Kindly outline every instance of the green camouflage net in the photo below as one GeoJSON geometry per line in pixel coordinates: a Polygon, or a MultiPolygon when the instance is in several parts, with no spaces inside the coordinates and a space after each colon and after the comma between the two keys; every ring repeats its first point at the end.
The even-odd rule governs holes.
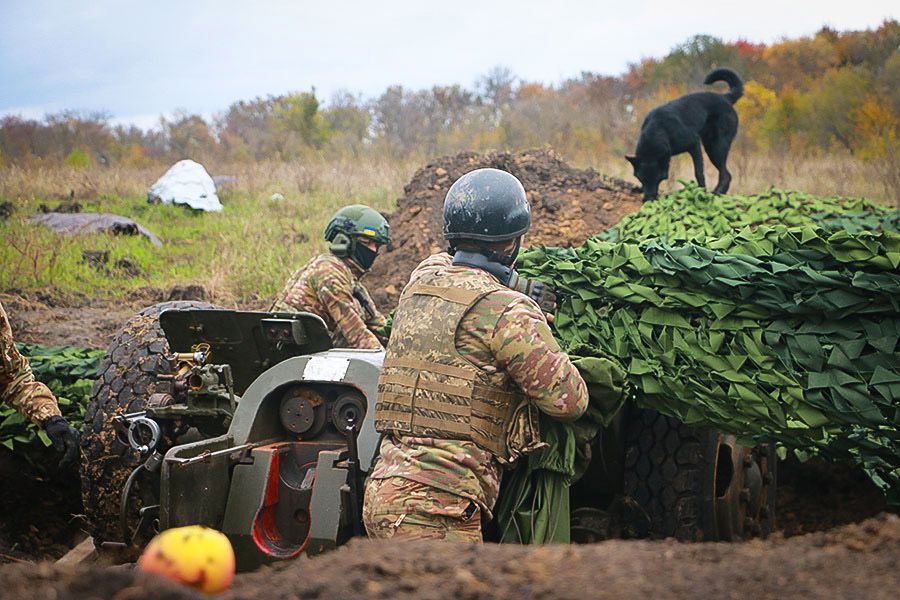
{"type": "Polygon", "coordinates": [[[813,226],[828,230],[844,230],[851,234],[865,231],[900,230],[900,210],[888,208],[868,200],[856,198],[822,197],[796,192],[787,192],[773,188],[761,195],[735,196],[715,196],[692,183],[682,182],[686,188],[647,204],[639,211],[623,218],[617,226],[600,234],[599,239],[616,242],[655,239],[663,242],[692,241],[702,244],[707,239],[714,239],[746,227],[755,228],[762,225],[777,226],[813,226]]]}
{"type": "MultiPolygon", "coordinates": [[[[57,398],[62,415],[74,426],[80,429],[83,424],[83,416],[99,364],[105,352],[100,350],[72,347],[53,347],[16,343],[17,349],[29,360],[35,379],[47,385],[57,398]]],[[[0,411],[0,444],[32,460],[38,456],[42,447],[50,446],[51,442],[45,431],[26,421],[12,406],[1,406],[0,411]]]]}
{"type": "Polygon", "coordinates": [[[897,214],[866,201],[819,198],[773,190],[760,196],[715,196],[691,187],[648,205],[622,222],[618,231],[595,237],[577,249],[537,248],[525,252],[518,262],[522,274],[554,284],[562,298],[555,323],[557,335],[573,357],[614,357],[621,361],[636,404],[679,418],[689,424],[733,433],[750,445],[755,440],[775,440],[799,453],[817,453],[858,462],[895,504],[900,502],[900,367],[900,234],[896,233],[897,214]]]}

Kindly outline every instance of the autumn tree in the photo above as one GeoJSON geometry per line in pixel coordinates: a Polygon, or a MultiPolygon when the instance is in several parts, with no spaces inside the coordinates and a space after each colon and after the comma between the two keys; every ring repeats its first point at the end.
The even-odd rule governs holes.
{"type": "Polygon", "coordinates": [[[199,115],[189,113],[183,110],[176,110],[171,119],[161,116],[160,121],[160,126],[169,156],[175,160],[189,158],[201,161],[213,156],[217,147],[217,141],[213,135],[207,122],[199,115]]]}

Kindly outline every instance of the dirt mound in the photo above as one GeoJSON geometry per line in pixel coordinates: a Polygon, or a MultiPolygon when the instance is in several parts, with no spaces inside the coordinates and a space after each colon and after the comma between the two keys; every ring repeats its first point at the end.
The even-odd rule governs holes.
{"type": "Polygon", "coordinates": [[[672,541],[647,542],[611,541],[595,545],[527,547],[521,546],[442,544],[434,542],[356,542],[330,556],[278,566],[276,571],[252,573],[237,582],[232,598],[253,598],[263,590],[274,597],[359,598],[570,598],[579,600],[588,597],[629,598],[797,598],[818,597],[841,598],[894,598],[900,577],[895,570],[900,551],[900,520],[895,516],[883,516],[856,526],[851,526],[829,533],[743,544],[682,544],[672,541]]]}
{"type": "Polygon", "coordinates": [[[528,193],[533,212],[533,226],[526,238],[526,244],[533,245],[573,246],[582,244],[587,237],[613,226],[625,215],[638,209],[642,201],[633,186],[623,181],[604,176],[591,169],[582,170],[571,167],[549,150],[530,150],[518,153],[494,152],[483,154],[468,152],[440,158],[416,172],[404,189],[404,196],[398,200],[398,210],[388,217],[392,229],[393,241],[377,260],[366,278],[367,285],[380,309],[392,310],[413,268],[424,258],[445,248],[441,233],[442,206],[444,198],[452,183],[468,171],[489,167],[506,170],[520,179],[528,193]]]}
{"type": "MultiPolygon", "coordinates": [[[[100,567],[57,567],[50,563],[36,564],[19,564],[0,567],[0,587],[3,599],[16,600],[98,600],[103,599],[136,600],[197,600],[208,597],[156,576],[141,572],[131,566],[106,568],[100,567]]],[[[261,593],[260,598],[269,597],[261,593]]]]}
{"type": "MultiPolygon", "coordinates": [[[[565,598],[604,597],[629,599],[734,597],[773,598],[894,598],[900,578],[896,569],[900,553],[900,517],[883,514],[877,518],[826,533],[742,544],[680,544],[673,541],[610,541],[594,545],[530,547],[431,542],[394,542],[358,540],[329,554],[311,559],[302,558],[238,577],[231,591],[219,597],[227,600],[266,598],[317,598],[321,600],[351,598],[565,598]]],[[[92,598],[155,598],[177,600],[203,597],[189,590],[128,568],[62,568],[46,565],[9,565],[0,567],[0,587],[8,598],[78,600],[92,598]]]]}

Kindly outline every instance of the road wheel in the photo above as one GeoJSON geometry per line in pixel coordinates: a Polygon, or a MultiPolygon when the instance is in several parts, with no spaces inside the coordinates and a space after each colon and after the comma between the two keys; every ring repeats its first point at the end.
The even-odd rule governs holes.
{"type": "MultiPolygon", "coordinates": [[[[130,474],[142,463],[140,454],[122,441],[113,428],[113,416],[143,410],[149,395],[159,392],[170,392],[170,383],[157,381],[157,375],[170,373],[172,367],[167,357],[169,347],[158,321],[159,314],[165,310],[217,308],[207,303],[191,301],[172,301],[149,306],[131,318],[115,336],[100,366],[85,413],[85,424],[81,447],[83,458],[81,470],[82,498],[89,529],[98,547],[105,542],[131,542],[123,539],[123,529],[120,523],[120,507],[122,491],[130,474]]],[[[138,525],[137,513],[141,507],[157,504],[159,495],[158,475],[139,472],[130,495],[128,514],[132,516],[128,523],[130,529],[138,525]]],[[[134,540],[139,543],[147,540],[134,540]]]]}
{"type": "Polygon", "coordinates": [[[624,493],[644,510],[647,516],[645,529],[636,533],[653,537],[674,537],[682,541],[727,541],[768,535],[774,527],[775,479],[775,463],[774,448],[764,444],[752,449],[739,445],[733,436],[689,427],[677,419],[665,416],[655,411],[632,407],[626,427],[624,493]]]}

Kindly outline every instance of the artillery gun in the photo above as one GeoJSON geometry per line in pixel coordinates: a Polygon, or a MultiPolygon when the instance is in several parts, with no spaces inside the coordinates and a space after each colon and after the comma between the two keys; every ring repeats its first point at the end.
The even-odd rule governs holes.
{"type": "MultiPolygon", "coordinates": [[[[239,569],[247,570],[270,561],[323,552],[363,533],[361,518],[363,481],[377,453],[379,437],[374,428],[374,405],[383,352],[334,348],[324,322],[313,314],[233,311],[193,302],[168,302],[143,310],[117,334],[101,367],[85,417],[82,480],[84,507],[98,548],[132,555],[158,531],[188,524],[204,524],[226,533],[235,548],[239,569]]],[[[695,429],[657,413],[628,404],[596,440],[590,469],[572,490],[573,540],[594,541],[615,533],[697,540],[734,540],[770,532],[774,521],[775,457],[771,447],[743,448],[733,437],[695,429]],[[631,516],[623,529],[610,528],[610,515],[623,505],[631,507],[631,516]]]]}

